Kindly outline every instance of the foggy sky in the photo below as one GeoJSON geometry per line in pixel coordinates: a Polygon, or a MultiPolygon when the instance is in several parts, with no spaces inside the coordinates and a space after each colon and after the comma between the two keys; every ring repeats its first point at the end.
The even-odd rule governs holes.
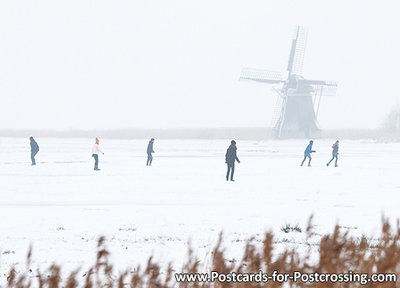
{"type": "Polygon", "coordinates": [[[241,69],[246,66],[285,72],[294,25],[300,24],[309,28],[303,74],[306,78],[339,81],[338,96],[322,99],[319,121],[321,128],[379,128],[387,111],[399,104],[398,70],[400,66],[400,4],[399,0],[385,1],[333,1],[309,0],[251,1],[216,0],[191,1],[187,0],[129,1],[84,1],[84,0],[0,1],[0,129],[93,129],[223,127],[270,127],[276,96],[269,85],[238,81],[241,69]]]}

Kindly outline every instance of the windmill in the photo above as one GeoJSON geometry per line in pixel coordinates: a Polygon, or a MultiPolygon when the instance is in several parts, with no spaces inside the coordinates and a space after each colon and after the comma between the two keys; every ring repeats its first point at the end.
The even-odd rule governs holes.
{"type": "Polygon", "coordinates": [[[244,68],[241,73],[240,80],[247,80],[271,84],[282,84],[279,88],[272,86],[278,95],[277,103],[275,107],[274,116],[272,120],[272,124],[277,138],[281,137],[283,132],[304,132],[305,137],[309,138],[312,132],[318,130],[317,119],[322,96],[332,96],[336,94],[337,82],[317,80],[309,80],[301,76],[304,59],[307,34],[307,30],[305,27],[297,26],[295,32],[292,42],[287,69],[286,77],[282,77],[280,72],[271,71],[260,69],[244,68]]]}

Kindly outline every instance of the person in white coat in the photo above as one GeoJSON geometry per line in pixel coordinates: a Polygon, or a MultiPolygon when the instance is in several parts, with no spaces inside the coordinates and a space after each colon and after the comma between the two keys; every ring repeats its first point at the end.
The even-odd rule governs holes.
{"type": "Polygon", "coordinates": [[[95,171],[99,171],[100,169],[98,167],[99,159],[99,155],[100,153],[104,155],[104,154],[100,148],[99,144],[99,140],[96,136],[94,147],[93,145],[92,152],[92,157],[93,157],[95,161],[94,168],[95,171]]]}

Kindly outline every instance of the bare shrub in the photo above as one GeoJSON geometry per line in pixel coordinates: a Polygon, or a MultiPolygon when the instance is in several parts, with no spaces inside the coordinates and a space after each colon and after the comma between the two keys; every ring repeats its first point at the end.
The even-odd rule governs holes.
{"type": "MultiPolygon", "coordinates": [[[[293,271],[299,271],[303,273],[369,273],[400,273],[400,228],[399,221],[394,228],[389,223],[388,219],[383,218],[381,235],[378,242],[371,247],[367,237],[357,238],[349,236],[348,231],[343,231],[337,224],[332,233],[323,236],[319,242],[318,261],[311,261],[310,255],[311,251],[303,257],[296,249],[288,248],[278,254],[276,251],[273,232],[266,232],[261,246],[252,238],[248,240],[244,249],[242,259],[237,261],[227,260],[223,243],[223,237],[221,233],[217,243],[212,252],[212,263],[209,271],[201,271],[202,266],[192,248],[189,248],[187,259],[180,272],[185,273],[201,273],[215,271],[222,273],[257,273],[262,270],[270,275],[276,270],[280,273],[293,273],[293,271]]],[[[13,267],[9,272],[7,279],[6,287],[21,288],[35,287],[46,288],[74,288],[78,287],[89,288],[107,287],[154,288],[202,288],[293,287],[313,287],[317,288],[342,287],[346,288],[351,287],[400,287],[399,283],[376,283],[370,282],[364,286],[359,283],[298,283],[281,283],[269,281],[265,283],[247,282],[240,283],[214,282],[186,282],[176,283],[174,276],[174,271],[171,263],[165,270],[150,257],[145,267],[139,266],[116,273],[109,259],[105,238],[101,237],[98,241],[96,259],[94,264],[80,279],[78,275],[80,269],[73,270],[64,280],[61,274],[61,267],[53,264],[45,272],[37,271],[37,276],[33,277],[29,275],[32,253],[30,249],[27,258],[27,267],[25,272],[17,273],[13,267]]],[[[314,235],[311,216],[305,232],[308,240],[314,235]]]]}

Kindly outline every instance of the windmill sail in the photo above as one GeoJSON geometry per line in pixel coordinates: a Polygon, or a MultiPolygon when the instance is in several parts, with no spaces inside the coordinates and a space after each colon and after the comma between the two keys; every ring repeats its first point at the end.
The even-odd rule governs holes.
{"type": "Polygon", "coordinates": [[[304,85],[311,86],[314,93],[320,97],[331,96],[335,96],[336,94],[338,83],[334,81],[313,80],[301,80],[298,82],[304,85]]]}
{"type": "Polygon", "coordinates": [[[287,70],[289,74],[289,78],[292,74],[299,75],[302,73],[303,65],[304,61],[306,44],[307,38],[307,30],[306,28],[301,26],[297,26],[295,30],[295,35],[293,41],[292,39],[292,44],[289,58],[287,70]]]}
{"type": "Polygon", "coordinates": [[[285,81],[280,72],[260,69],[246,68],[244,68],[241,73],[240,80],[248,80],[273,84],[286,82],[285,81]]]}

